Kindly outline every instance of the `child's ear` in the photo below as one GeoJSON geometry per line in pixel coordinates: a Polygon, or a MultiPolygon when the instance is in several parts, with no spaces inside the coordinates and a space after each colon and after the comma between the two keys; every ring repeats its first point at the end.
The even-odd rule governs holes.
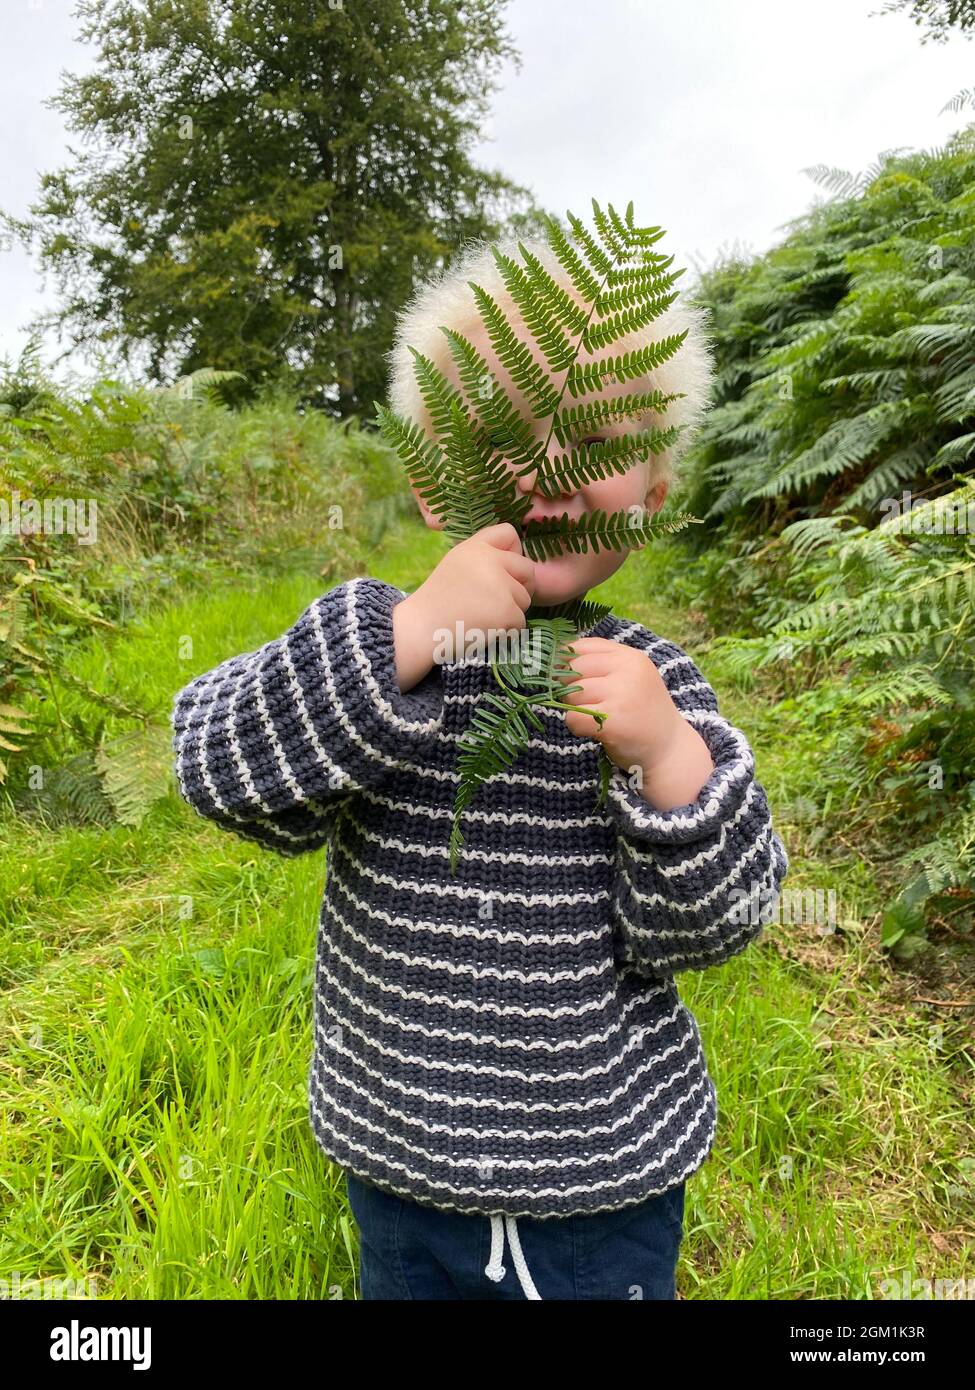
{"type": "Polygon", "coordinates": [[[660,509],[669,491],[669,480],[662,479],[648,489],[645,501],[645,506],[648,513],[652,514],[660,509]]]}

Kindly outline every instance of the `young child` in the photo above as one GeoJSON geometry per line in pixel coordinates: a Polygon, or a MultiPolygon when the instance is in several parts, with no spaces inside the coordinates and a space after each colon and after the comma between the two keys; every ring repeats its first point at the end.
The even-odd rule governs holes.
{"type": "MultiPolygon", "coordinates": [[[[622,565],[627,553],[607,550],[530,562],[512,525],[496,525],[453,547],[412,594],[375,578],[350,578],[315,600],[283,635],[192,680],[174,699],[174,752],[182,794],[197,811],[232,832],[289,856],[330,847],[317,940],[314,1049],[308,1077],[310,1125],[326,1157],[345,1168],[351,1209],[359,1227],[364,1299],[674,1299],[686,1181],[710,1154],[718,1105],[695,1020],[678,996],[675,974],[716,965],[743,950],[768,920],[788,864],[745,735],[721,716],[713,689],[681,648],[637,623],[609,614],[573,642],[576,690],[565,703],[607,713],[603,727],[581,710],[535,710],[545,726],[509,769],[483,783],[464,816],[456,876],[447,866],[459,742],[483,693],[496,689],[487,635],[584,595],[622,565]],[[600,744],[614,763],[606,803],[598,805],[600,744]],[[457,626],[474,641],[441,656],[457,626]]],[[[392,357],[391,408],[433,432],[413,375],[412,344],[460,386],[440,325],[451,326],[472,340],[529,421],[532,413],[492,351],[467,281],[491,293],[538,357],[487,246],[472,244],[437,281],[422,285],[400,318],[392,357]]],[[[671,423],[693,426],[704,411],[711,366],[701,312],[676,301],[645,331],[613,347],[615,354],[686,331],[678,352],[630,390],[683,391],[662,419],[620,420],[595,437],[671,423]]],[[[690,428],[670,451],[556,498],[537,492],[534,472],[518,479],[536,517],[661,506],[690,428]]],[[[546,242],[522,239],[570,295],[575,293],[546,242]]],[[[428,525],[440,524],[419,498],[428,525]]]]}

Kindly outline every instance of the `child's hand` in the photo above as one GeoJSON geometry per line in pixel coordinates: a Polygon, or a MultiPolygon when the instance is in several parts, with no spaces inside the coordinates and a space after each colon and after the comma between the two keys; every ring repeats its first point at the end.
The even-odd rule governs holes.
{"type": "MultiPolygon", "coordinates": [[[[433,634],[446,628],[453,637],[458,621],[461,625],[462,641],[468,634],[486,648],[489,628],[520,631],[525,628],[525,611],[530,607],[535,586],[535,563],[523,554],[518,532],[509,522],[489,526],[451,548],[417,590],[398,603],[393,610],[397,668],[401,691],[408,689],[430,670],[438,641],[433,634]]],[[[454,654],[459,658],[465,655],[462,649],[454,654]]]]}
{"type": "Polygon", "coordinates": [[[639,792],[660,810],[694,801],[713,767],[709,749],[695,729],[681,716],[654,662],[645,653],[621,643],[594,637],[580,637],[571,642],[571,668],[579,674],[564,677],[566,685],[579,684],[581,688],[564,696],[566,703],[588,707],[608,715],[600,727],[591,715],[567,710],[565,718],[569,732],[599,741],[611,761],[627,773],[637,771],[639,792]]]}

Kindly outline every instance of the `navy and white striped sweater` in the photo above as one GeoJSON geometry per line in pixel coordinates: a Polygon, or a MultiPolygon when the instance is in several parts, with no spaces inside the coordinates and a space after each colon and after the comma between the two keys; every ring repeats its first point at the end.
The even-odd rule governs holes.
{"type": "Polygon", "coordinates": [[[715,767],[695,803],[658,813],[614,769],[606,804],[597,806],[599,744],[568,732],[561,712],[536,709],[545,726],[509,770],[484,782],[462,822],[465,837],[455,877],[448,870],[448,844],[457,780],[457,745],[481,693],[496,686],[487,655],[446,661],[406,694],[397,684],[391,611],[404,592],[375,578],[355,578],[316,599],[285,634],[194,679],[174,697],[174,750],[181,793],[197,811],[230,831],[290,856],[328,846],[328,870],[318,929],[313,1054],[308,1077],[310,1122],[324,1154],[365,1180],[426,1205],[491,1215],[561,1217],[629,1206],[676,1185],[702,1165],[713,1143],[718,1105],[695,1020],[678,996],[674,974],[722,962],[760,935],[788,866],[745,736],[719,714],[714,690],[680,647],[611,614],[586,632],[634,646],[655,662],[679,711],[707,742],[715,767]]]}

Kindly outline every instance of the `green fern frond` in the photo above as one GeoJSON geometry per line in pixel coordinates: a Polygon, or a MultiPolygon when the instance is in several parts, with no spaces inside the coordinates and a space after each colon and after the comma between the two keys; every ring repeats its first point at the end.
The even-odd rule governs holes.
{"type": "Polygon", "coordinates": [[[508,372],[517,388],[529,402],[535,418],[541,418],[557,409],[559,394],[539,363],[534,359],[528,346],[518,338],[493,297],[473,282],[469,282],[472,289],[491,344],[499,360],[508,372]]]}
{"type": "Polygon", "coordinates": [[[585,631],[595,626],[612,611],[611,606],[592,600],[572,599],[546,609],[547,617],[552,620],[561,617],[566,617],[570,619],[574,628],[585,631]]]}
{"type": "Polygon", "coordinates": [[[117,819],[124,824],[139,826],[155,801],[166,795],[171,783],[171,734],[166,726],[151,724],[100,744],[94,753],[94,763],[100,777],[105,794],[112,804],[117,819]]]}
{"type": "Polygon", "coordinates": [[[899,867],[923,865],[930,882],[939,892],[948,887],[972,886],[975,876],[975,811],[968,811],[946,826],[932,839],[913,847],[898,860],[899,867]]]}
{"type": "MultiPolygon", "coordinates": [[[[503,695],[488,691],[476,706],[471,724],[459,741],[458,767],[460,778],[448,848],[451,872],[455,872],[464,837],[460,827],[461,819],[480,785],[511,767],[530,742],[529,724],[541,734],[545,728],[533,707],[587,712],[601,724],[606,715],[582,706],[569,706],[564,696],[581,688],[578,684],[567,684],[564,678],[572,674],[570,645],[578,624],[586,626],[591,613],[578,606],[571,620],[563,615],[528,620],[527,659],[492,662],[492,668],[503,695]]],[[[591,611],[603,616],[610,611],[605,605],[593,605],[591,611]]],[[[601,772],[601,792],[606,774],[601,772]]]]}
{"type": "MultiPolygon", "coordinates": [[[[942,421],[959,422],[969,419],[975,412],[975,368],[970,368],[952,376],[934,391],[933,397],[938,409],[938,418],[942,421]]],[[[975,352],[975,342],[971,348],[975,352]]]]}
{"type": "Polygon", "coordinates": [[[837,475],[853,468],[874,454],[887,439],[903,426],[913,407],[912,401],[883,402],[854,418],[844,418],[831,424],[815,443],[796,457],[790,459],[769,478],[749,493],[746,500],[782,495],[794,490],[807,487],[812,481],[837,475]]]}
{"type": "Polygon", "coordinates": [[[45,772],[41,786],[19,792],[14,799],[16,805],[26,814],[37,818],[52,826],[71,824],[110,826],[116,818],[113,806],[105,792],[91,753],[86,751],[45,772]]]}
{"type": "Polygon", "coordinates": [[[198,403],[207,400],[217,404],[221,403],[220,393],[217,389],[222,383],[234,380],[245,380],[245,374],[238,371],[204,367],[179,377],[172,385],[152,388],[155,394],[164,397],[176,397],[182,400],[190,400],[198,403]]]}
{"type": "Polygon", "coordinates": [[[640,348],[618,356],[602,359],[586,364],[574,362],[568,371],[566,385],[572,397],[601,390],[608,380],[615,384],[643,377],[676,353],[685,340],[688,333],[686,329],[640,348]]]}
{"type": "Polygon", "coordinates": [[[546,304],[550,313],[566,328],[570,335],[579,336],[584,332],[588,315],[584,309],[553,279],[535,255],[528,250],[523,244],[519,242],[519,249],[529,269],[529,275],[542,303],[546,304]]]}
{"type": "MultiPolygon", "coordinates": [[[[588,352],[599,350],[626,334],[632,333],[647,326],[677,299],[677,291],[671,294],[662,295],[647,302],[639,309],[630,309],[614,314],[608,319],[598,324],[590,324],[584,336],[582,345],[588,352]]],[[[668,278],[671,282],[677,279],[683,270],[668,278]]]]}
{"type": "Polygon", "coordinates": [[[455,405],[464,418],[468,418],[463,396],[453,387],[431,361],[411,345],[409,349],[414,359],[414,371],[424,403],[430,416],[432,425],[438,431],[445,434],[450,427],[455,405]]]}
{"type": "Polygon", "coordinates": [[[656,514],[638,521],[626,510],[609,513],[599,509],[576,519],[564,514],[560,517],[528,522],[523,529],[523,549],[532,560],[551,558],[567,551],[575,553],[603,550],[624,550],[644,545],[664,534],[672,534],[700,520],[690,514],[679,512],[665,519],[656,514]]]}
{"type": "Polygon", "coordinates": [[[548,300],[543,290],[521,271],[514,261],[495,247],[493,254],[505,286],[521,314],[527,328],[545,357],[551,372],[558,373],[567,370],[575,354],[569,338],[562,329],[559,318],[559,303],[548,300]]]}
{"type": "Polygon", "coordinates": [[[935,455],[932,461],[932,470],[935,466],[950,469],[960,469],[969,462],[975,452],[975,433],[970,432],[955,438],[942,445],[935,455]]]}
{"type": "Polygon", "coordinates": [[[608,256],[578,217],[574,216],[571,212],[567,212],[568,221],[578,244],[582,247],[591,267],[601,286],[617,265],[622,265],[626,258],[625,252],[619,259],[613,255],[608,256]]]}
{"type": "Polygon", "coordinates": [[[593,303],[600,292],[600,280],[589,268],[566,237],[560,225],[553,219],[546,217],[545,221],[549,243],[557,254],[560,264],[567,273],[577,291],[586,302],[593,303]]]}
{"type": "Polygon", "coordinates": [[[493,447],[503,451],[513,462],[530,466],[539,461],[540,450],[529,423],[520,415],[500,385],[483,357],[464,336],[452,329],[444,328],[450,350],[458,368],[458,373],[465,388],[475,402],[476,413],[483,422],[493,447]]]}
{"type": "Polygon", "coordinates": [[[648,392],[631,394],[608,400],[595,401],[583,406],[570,407],[557,412],[553,415],[553,430],[560,444],[565,445],[568,440],[604,426],[616,420],[638,416],[651,411],[661,412],[667,405],[685,394],[678,392],[666,394],[658,390],[648,392]]]}
{"type": "Polygon", "coordinates": [[[142,720],[146,719],[146,711],[129,705],[117,697],[97,689],[72,673],[62,665],[54,672],[56,680],[81,694],[89,701],[116,714],[126,718],[142,720]]]}
{"type": "Polygon", "coordinates": [[[646,457],[649,452],[659,453],[672,444],[680,432],[680,427],[672,426],[664,430],[655,427],[572,449],[567,453],[546,459],[536,467],[536,485],[545,496],[559,496],[569,487],[580,488],[593,481],[607,477],[612,472],[623,474],[630,469],[635,461],[646,457]]]}
{"type": "Polygon", "coordinates": [[[377,401],[375,407],[382,437],[400,455],[411,484],[439,518],[445,516],[449,508],[449,497],[444,476],[445,456],[438,444],[426,436],[420,426],[406,421],[377,401]]]}

